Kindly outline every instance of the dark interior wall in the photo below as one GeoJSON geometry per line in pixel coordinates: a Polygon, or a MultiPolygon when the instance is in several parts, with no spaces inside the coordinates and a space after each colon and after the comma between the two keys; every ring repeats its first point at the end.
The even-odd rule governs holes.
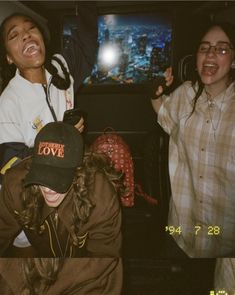
{"type": "MultiPolygon", "coordinates": [[[[148,95],[141,88],[136,91],[120,86],[119,88],[115,87],[110,91],[105,86],[100,86],[97,91],[90,92],[86,92],[86,88],[79,92],[76,101],[77,106],[87,112],[87,126],[86,141],[89,145],[106,127],[110,126],[124,138],[129,145],[134,159],[136,180],[141,183],[146,191],[150,194],[159,199],[161,208],[164,213],[163,219],[166,219],[170,191],[168,171],[168,137],[157,123],[157,116],[153,110],[148,95]]],[[[195,47],[195,36],[197,31],[198,21],[204,22],[204,16],[199,20],[194,16],[188,6],[184,7],[184,3],[181,3],[176,6],[175,12],[171,7],[158,8],[162,11],[168,11],[172,18],[173,30],[173,47],[172,55],[173,67],[175,78],[175,88],[179,83],[177,74],[178,68],[178,64],[182,56],[191,53],[195,47]]],[[[127,11],[136,10],[132,2],[132,6],[123,6],[121,10],[117,7],[110,6],[110,12],[117,10],[127,11]]],[[[147,8],[157,10],[156,3],[148,3],[147,8]]],[[[99,10],[103,12],[108,10],[108,5],[99,10]]]]}
{"type": "MultiPolygon", "coordinates": [[[[112,126],[115,130],[122,131],[145,132],[153,129],[157,118],[155,113],[153,112],[149,97],[143,90],[137,91],[126,90],[121,86],[115,93],[115,90],[107,91],[106,87],[101,86],[97,94],[95,90],[92,93],[80,92],[76,101],[76,104],[88,112],[88,131],[101,131],[108,126],[112,126]]],[[[199,17],[193,14],[193,7],[183,1],[168,2],[168,4],[157,1],[104,1],[98,2],[98,10],[99,14],[106,13],[127,13],[143,11],[156,11],[168,14],[172,17],[173,33],[172,62],[175,78],[176,88],[178,80],[178,65],[181,58],[185,55],[191,53],[195,48],[195,37],[198,27],[198,23],[202,24],[206,20],[205,16],[199,17]]]]}
{"type": "MultiPolygon", "coordinates": [[[[88,113],[86,139],[87,143],[91,143],[96,136],[103,132],[104,128],[110,126],[123,136],[130,146],[134,156],[136,164],[138,168],[137,174],[145,178],[144,171],[144,167],[146,160],[146,142],[152,143],[150,139],[153,133],[159,148],[153,147],[147,161],[161,164],[157,166],[158,171],[155,177],[166,181],[166,173],[161,177],[161,169],[165,170],[167,162],[167,140],[166,136],[162,130],[157,124],[157,117],[152,108],[149,97],[144,91],[126,91],[121,85],[119,90],[105,91],[108,89],[102,88],[97,91],[90,92],[80,91],[76,98],[76,105],[88,113]],[[151,158],[155,151],[157,157],[151,158]]],[[[194,52],[197,45],[197,40],[203,26],[212,19],[215,12],[219,13],[223,1],[119,1],[97,1],[98,13],[128,13],[144,11],[155,11],[167,13],[172,16],[173,28],[172,63],[175,80],[174,87],[177,87],[180,82],[178,73],[178,69],[181,58],[188,54],[194,52]]],[[[43,7],[43,1],[25,1],[25,5],[31,2],[32,8],[37,8],[39,2],[42,2],[40,11],[38,12],[48,19],[48,24],[51,32],[52,42],[52,51],[56,51],[60,47],[62,38],[61,33],[63,16],[67,14],[75,15],[76,9],[76,3],[71,0],[69,5],[62,1],[54,4],[57,1],[50,1],[43,7]],[[65,7],[61,9],[62,2],[65,7]]],[[[223,10],[228,10],[231,8],[223,6],[223,10]]],[[[161,190],[160,184],[157,191],[161,190]]]]}
{"type": "Polygon", "coordinates": [[[143,172],[143,160],[145,151],[146,143],[150,134],[155,133],[162,132],[157,123],[157,116],[153,110],[149,98],[143,93],[123,93],[86,94],[78,94],[77,106],[87,113],[85,139],[87,144],[90,145],[98,135],[102,134],[107,127],[113,128],[117,133],[123,137],[130,147],[135,164],[136,177],[140,179],[144,177],[143,172]]]}
{"type": "MultiPolygon", "coordinates": [[[[142,91],[125,91],[121,85],[122,90],[114,91],[106,91],[104,87],[96,93],[96,91],[91,92],[81,91],[76,98],[76,104],[88,113],[87,122],[88,142],[90,142],[97,133],[102,132],[106,126],[112,126],[117,132],[122,133],[130,144],[135,154],[138,153],[139,147],[146,135],[152,132],[160,134],[157,125],[157,117],[152,108],[149,97],[142,91]]],[[[181,58],[187,54],[191,53],[195,50],[197,37],[204,24],[210,20],[215,10],[218,12],[221,6],[213,4],[209,5],[207,1],[97,1],[98,14],[107,13],[126,13],[150,11],[155,11],[168,14],[172,17],[173,31],[172,63],[175,79],[175,88],[180,82],[178,76],[178,68],[181,58]]],[[[76,11],[76,1],[22,1],[24,4],[29,6],[47,19],[51,34],[51,46],[52,51],[57,51],[61,44],[62,37],[61,33],[63,16],[69,14],[75,15],[76,11]]]]}
{"type": "Polygon", "coordinates": [[[180,60],[184,57],[189,54],[194,54],[196,50],[201,37],[204,33],[206,26],[210,23],[214,21],[223,22],[228,22],[235,25],[234,17],[235,7],[235,1],[175,1],[175,4],[173,5],[174,17],[174,33],[173,56],[173,67],[176,79],[180,78],[178,74],[180,60]],[[194,3],[201,3],[197,6],[198,5],[194,3]]]}
{"type": "MultiPolygon", "coordinates": [[[[157,214],[158,219],[164,224],[167,210],[169,191],[169,182],[167,178],[168,138],[161,128],[157,124],[157,117],[153,110],[148,96],[142,91],[101,91],[89,93],[82,91],[77,95],[76,104],[88,113],[86,141],[89,143],[108,126],[113,127],[128,143],[132,151],[135,163],[136,181],[141,180],[146,191],[158,199],[159,203],[157,214]]],[[[128,265],[129,269],[124,274],[125,283],[127,287],[124,294],[143,294],[147,295],[159,293],[168,295],[177,294],[189,295],[208,294],[209,287],[202,293],[203,283],[212,286],[212,271],[205,266],[201,264],[196,268],[197,272],[190,272],[191,264],[175,270],[175,265],[165,260],[161,261],[133,259],[128,265]]],[[[210,16],[194,14],[193,3],[191,7],[183,1],[177,5],[164,1],[173,15],[174,25],[173,66],[175,74],[177,73],[178,63],[183,56],[190,53],[194,50],[196,42],[196,36],[200,25],[207,21],[210,16]]],[[[138,219],[138,223],[133,222],[133,226],[138,233],[141,241],[135,239],[130,245],[131,254],[140,244],[145,255],[152,255],[152,248],[156,248],[154,254],[161,241],[158,236],[158,225],[155,219],[151,231],[156,238],[152,240],[146,233],[151,230],[147,227],[151,218],[142,211],[134,219],[128,216],[128,220],[138,219]],[[147,226],[140,230],[141,236],[138,231],[145,223],[147,226]]],[[[70,13],[74,14],[75,9],[60,11],[54,1],[48,1],[54,6],[50,10],[46,9],[37,10],[37,1],[32,1],[32,7],[48,19],[52,40],[52,50],[56,51],[59,47],[61,42],[61,27],[60,22],[64,14],[70,13]]],[[[106,2],[99,6],[100,11],[112,9],[112,1],[101,1],[106,2]]],[[[126,230],[128,238],[134,236],[133,231],[129,231],[130,225],[126,230]]],[[[135,11],[136,2],[144,2],[146,1],[132,1],[132,6],[135,11]]],[[[160,1],[156,1],[148,7],[144,3],[148,9],[160,1]]],[[[74,6],[76,1],[72,1],[74,6]]],[[[234,16],[229,14],[232,19],[234,16]]]]}
{"type": "MultiPolygon", "coordinates": [[[[87,122],[89,131],[102,131],[105,127],[110,126],[119,131],[145,132],[152,129],[153,125],[156,124],[157,117],[152,108],[150,100],[145,93],[122,93],[124,92],[116,93],[104,93],[102,94],[78,94],[77,105],[88,113],[87,122]]],[[[120,88],[121,91],[121,85],[120,88]]]]}
{"type": "MultiPolygon", "coordinates": [[[[225,20],[234,23],[234,19],[235,1],[95,1],[98,9],[98,14],[107,13],[125,13],[151,11],[156,11],[166,13],[172,16],[174,29],[173,60],[173,66],[176,73],[179,60],[185,55],[193,52],[197,45],[197,38],[200,34],[201,29],[204,27],[205,23],[214,19],[225,20]]],[[[51,34],[52,41],[51,44],[52,50],[57,51],[61,45],[61,22],[63,18],[63,15],[74,14],[76,13],[76,1],[19,1],[47,19],[51,34]]]]}
{"type": "Polygon", "coordinates": [[[103,133],[105,127],[112,127],[118,134],[122,136],[130,148],[134,163],[134,171],[135,181],[141,185],[144,191],[159,201],[159,208],[161,208],[162,222],[166,220],[170,190],[168,171],[168,136],[157,123],[157,116],[152,107],[149,97],[144,93],[123,93],[86,94],[78,94],[77,106],[87,112],[87,129],[85,133],[85,140],[88,146],[94,141],[96,137],[103,133]]]}
{"type": "MultiPolygon", "coordinates": [[[[170,16],[172,20],[173,30],[172,64],[174,70],[176,83],[178,78],[178,64],[182,57],[195,51],[197,44],[197,40],[200,33],[205,24],[212,19],[214,14],[218,14],[222,4],[220,4],[219,9],[214,3],[207,7],[207,1],[96,1],[98,14],[113,13],[121,13],[125,14],[143,12],[159,12],[170,16]]],[[[29,6],[40,14],[47,18],[49,29],[51,33],[51,48],[52,52],[56,52],[60,49],[62,42],[62,37],[61,33],[62,29],[62,24],[64,15],[75,15],[76,11],[76,1],[65,1],[68,3],[63,5],[61,0],[57,6],[57,1],[45,1],[44,5],[38,3],[43,1],[21,1],[25,4],[29,6]]],[[[226,11],[231,10],[227,7],[223,7],[220,11],[226,11]]],[[[226,1],[218,1],[218,3],[224,2],[226,1]]]]}

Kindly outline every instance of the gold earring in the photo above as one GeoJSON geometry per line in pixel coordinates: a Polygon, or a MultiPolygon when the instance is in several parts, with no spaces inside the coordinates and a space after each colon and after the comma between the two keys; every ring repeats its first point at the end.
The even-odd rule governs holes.
{"type": "Polygon", "coordinates": [[[10,66],[13,62],[7,55],[7,61],[10,66]]]}

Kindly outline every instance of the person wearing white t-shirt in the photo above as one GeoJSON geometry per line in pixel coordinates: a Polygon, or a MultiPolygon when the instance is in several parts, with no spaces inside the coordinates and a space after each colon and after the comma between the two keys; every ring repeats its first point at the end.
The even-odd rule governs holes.
{"type": "MultiPolygon", "coordinates": [[[[1,75],[3,91],[0,98],[0,160],[1,180],[6,170],[23,158],[28,154],[29,148],[33,147],[35,137],[42,127],[48,123],[54,121],[62,121],[64,112],[66,110],[74,108],[74,96],[82,82],[90,73],[96,58],[97,50],[97,15],[96,6],[91,2],[78,2],[78,14],[76,19],[78,30],[72,32],[69,45],[64,47],[61,54],[49,55],[48,45],[48,41],[43,31],[33,18],[27,15],[16,13],[7,17],[2,23],[0,29],[0,51],[1,67],[2,71],[1,75]]],[[[15,245],[20,247],[30,246],[23,236],[15,245]]],[[[81,133],[84,128],[84,119],[82,118],[75,126],[81,133]]]]}

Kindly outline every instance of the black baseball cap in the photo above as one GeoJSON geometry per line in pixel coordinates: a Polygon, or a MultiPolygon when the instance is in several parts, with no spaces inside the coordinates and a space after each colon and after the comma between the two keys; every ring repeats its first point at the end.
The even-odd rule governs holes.
{"type": "Polygon", "coordinates": [[[24,181],[24,185],[26,186],[34,184],[38,184],[49,188],[59,193],[64,193],[70,188],[75,174],[76,168],[81,165],[83,160],[84,146],[83,139],[80,133],[74,126],[61,122],[51,122],[44,126],[37,135],[35,139],[32,158],[32,163],[24,181]]]}

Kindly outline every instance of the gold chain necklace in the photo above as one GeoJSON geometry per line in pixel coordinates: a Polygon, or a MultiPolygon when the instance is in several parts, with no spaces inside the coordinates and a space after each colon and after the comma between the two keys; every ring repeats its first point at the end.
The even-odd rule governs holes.
{"type": "Polygon", "coordinates": [[[226,89],[225,91],[222,100],[219,107],[218,105],[217,105],[215,100],[211,98],[211,96],[205,89],[205,92],[207,96],[208,107],[210,120],[214,135],[214,139],[216,142],[216,132],[218,128],[221,119],[222,111],[222,107],[225,99],[226,93],[226,89]],[[217,107],[219,111],[218,116],[218,118],[214,123],[213,118],[214,114],[215,116],[215,111],[216,111],[215,107],[217,107]]]}
{"type": "Polygon", "coordinates": [[[55,215],[55,219],[56,229],[54,223],[52,219],[52,216],[51,215],[49,216],[51,221],[52,226],[56,239],[58,247],[59,247],[60,253],[61,254],[60,257],[66,257],[66,254],[69,242],[70,236],[69,232],[68,235],[65,248],[64,253],[63,253],[61,244],[59,240],[58,234],[57,234],[58,218],[58,214],[56,211],[55,215]]]}

